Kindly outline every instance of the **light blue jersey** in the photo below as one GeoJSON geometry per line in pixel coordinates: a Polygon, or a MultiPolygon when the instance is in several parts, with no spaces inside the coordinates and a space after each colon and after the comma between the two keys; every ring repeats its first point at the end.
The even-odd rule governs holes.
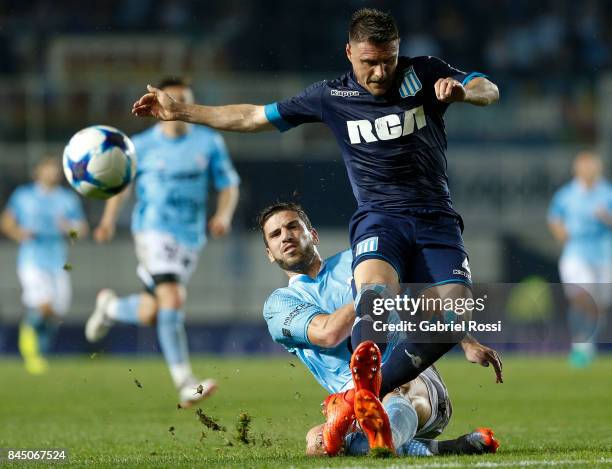
{"type": "Polygon", "coordinates": [[[144,231],[158,231],[170,234],[181,243],[189,247],[200,248],[205,242],[206,203],[208,192],[208,178],[212,177],[215,189],[219,191],[239,184],[239,178],[231,162],[223,139],[219,133],[202,126],[191,126],[185,135],[175,138],[165,137],[159,124],[132,137],[137,152],[138,164],[135,185],[136,200],[132,220],[132,231],[136,233],[144,231]]]}
{"type": "Polygon", "coordinates": [[[76,194],[69,190],[62,187],[57,187],[49,191],[38,184],[34,183],[18,187],[10,197],[7,208],[15,218],[21,228],[32,233],[32,238],[20,244],[17,261],[18,268],[31,266],[50,271],[61,270],[67,261],[67,249],[66,236],[61,226],[82,222],[84,217],[80,201],[76,194]]]}
{"type": "Polygon", "coordinates": [[[270,334],[275,341],[286,347],[288,351],[298,356],[313,374],[319,383],[331,393],[338,392],[353,386],[349,365],[351,354],[348,348],[348,338],[332,350],[316,346],[309,341],[307,332],[309,324],[316,315],[332,313],[340,307],[353,301],[351,286],[352,272],[351,266],[352,260],[351,250],[347,250],[325,260],[317,277],[313,279],[306,275],[299,275],[291,278],[288,286],[275,290],[265,303],[263,312],[270,334]]]}
{"type": "Polygon", "coordinates": [[[549,220],[562,222],[568,234],[568,240],[564,247],[563,257],[577,257],[592,264],[612,263],[612,229],[601,221],[596,215],[598,210],[604,210],[612,214],[612,185],[605,180],[601,180],[588,190],[575,179],[558,190],[552,200],[549,210],[549,220]]]}

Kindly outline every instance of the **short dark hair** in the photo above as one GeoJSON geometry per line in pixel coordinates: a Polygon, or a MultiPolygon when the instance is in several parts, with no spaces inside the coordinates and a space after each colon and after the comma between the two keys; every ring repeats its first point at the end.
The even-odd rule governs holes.
{"type": "Polygon", "coordinates": [[[284,211],[294,211],[310,231],[312,229],[312,225],[307,215],[301,205],[291,202],[277,202],[260,211],[259,215],[257,217],[257,221],[259,228],[262,234],[267,247],[267,242],[264,230],[264,226],[270,217],[279,212],[284,211]]]}
{"type": "Polygon", "coordinates": [[[399,33],[397,25],[393,17],[388,13],[376,9],[368,8],[363,8],[356,11],[352,16],[349,29],[349,41],[362,42],[371,42],[377,44],[385,43],[399,39],[399,33]]]}
{"type": "Polygon", "coordinates": [[[158,89],[162,90],[168,87],[178,86],[191,88],[191,83],[189,79],[185,77],[175,76],[168,76],[163,78],[158,82],[157,87],[158,89]]]}

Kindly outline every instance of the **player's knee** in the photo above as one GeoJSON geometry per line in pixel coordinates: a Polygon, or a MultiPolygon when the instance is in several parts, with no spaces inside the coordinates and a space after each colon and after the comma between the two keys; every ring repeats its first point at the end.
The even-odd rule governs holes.
{"type": "Polygon", "coordinates": [[[162,309],[181,309],[184,305],[186,297],[186,293],[184,288],[181,284],[174,282],[169,282],[158,285],[155,290],[155,295],[156,293],[158,307],[162,309]]]}
{"type": "Polygon", "coordinates": [[[55,313],[54,309],[51,303],[43,303],[37,307],[38,310],[43,317],[43,318],[47,319],[52,317],[56,314],[55,313]]]}
{"type": "Polygon", "coordinates": [[[140,323],[147,326],[154,326],[156,323],[158,308],[157,301],[155,297],[149,294],[142,294],[140,300],[138,312],[140,323]]]}

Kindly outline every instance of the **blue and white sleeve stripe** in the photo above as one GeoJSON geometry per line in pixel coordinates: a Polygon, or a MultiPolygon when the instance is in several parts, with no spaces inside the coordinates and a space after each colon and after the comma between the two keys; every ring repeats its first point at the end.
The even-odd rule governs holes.
{"type": "Polygon", "coordinates": [[[267,120],[275,126],[279,131],[284,132],[294,127],[282,118],[278,108],[278,103],[275,102],[265,105],[264,110],[267,120]]]}

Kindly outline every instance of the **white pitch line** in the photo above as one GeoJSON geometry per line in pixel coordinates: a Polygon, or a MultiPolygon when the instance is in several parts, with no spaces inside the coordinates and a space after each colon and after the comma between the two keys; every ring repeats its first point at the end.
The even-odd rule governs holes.
{"type": "MultiPolygon", "coordinates": [[[[468,467],[483,468],[523,467],[538,466],[550,466],[582,464],[584,465],[591,464],[608,464],[612,465],[612,458],[601,458],[594,460],[578,460],[574,459],[558,460],[524,460],[512,461],[465,463],[452,462],[440,463],[435,462],[420,464],[409,463],[403,464],[394,464],[386,467],[386,469],[403,469],[409,467],[419,469],[448,469],[468,467]]],[[[322,466],[318,469],[360,469],[367,466],[342,466],[339,468],[331,468],[326,466],[322,466]]]]}

